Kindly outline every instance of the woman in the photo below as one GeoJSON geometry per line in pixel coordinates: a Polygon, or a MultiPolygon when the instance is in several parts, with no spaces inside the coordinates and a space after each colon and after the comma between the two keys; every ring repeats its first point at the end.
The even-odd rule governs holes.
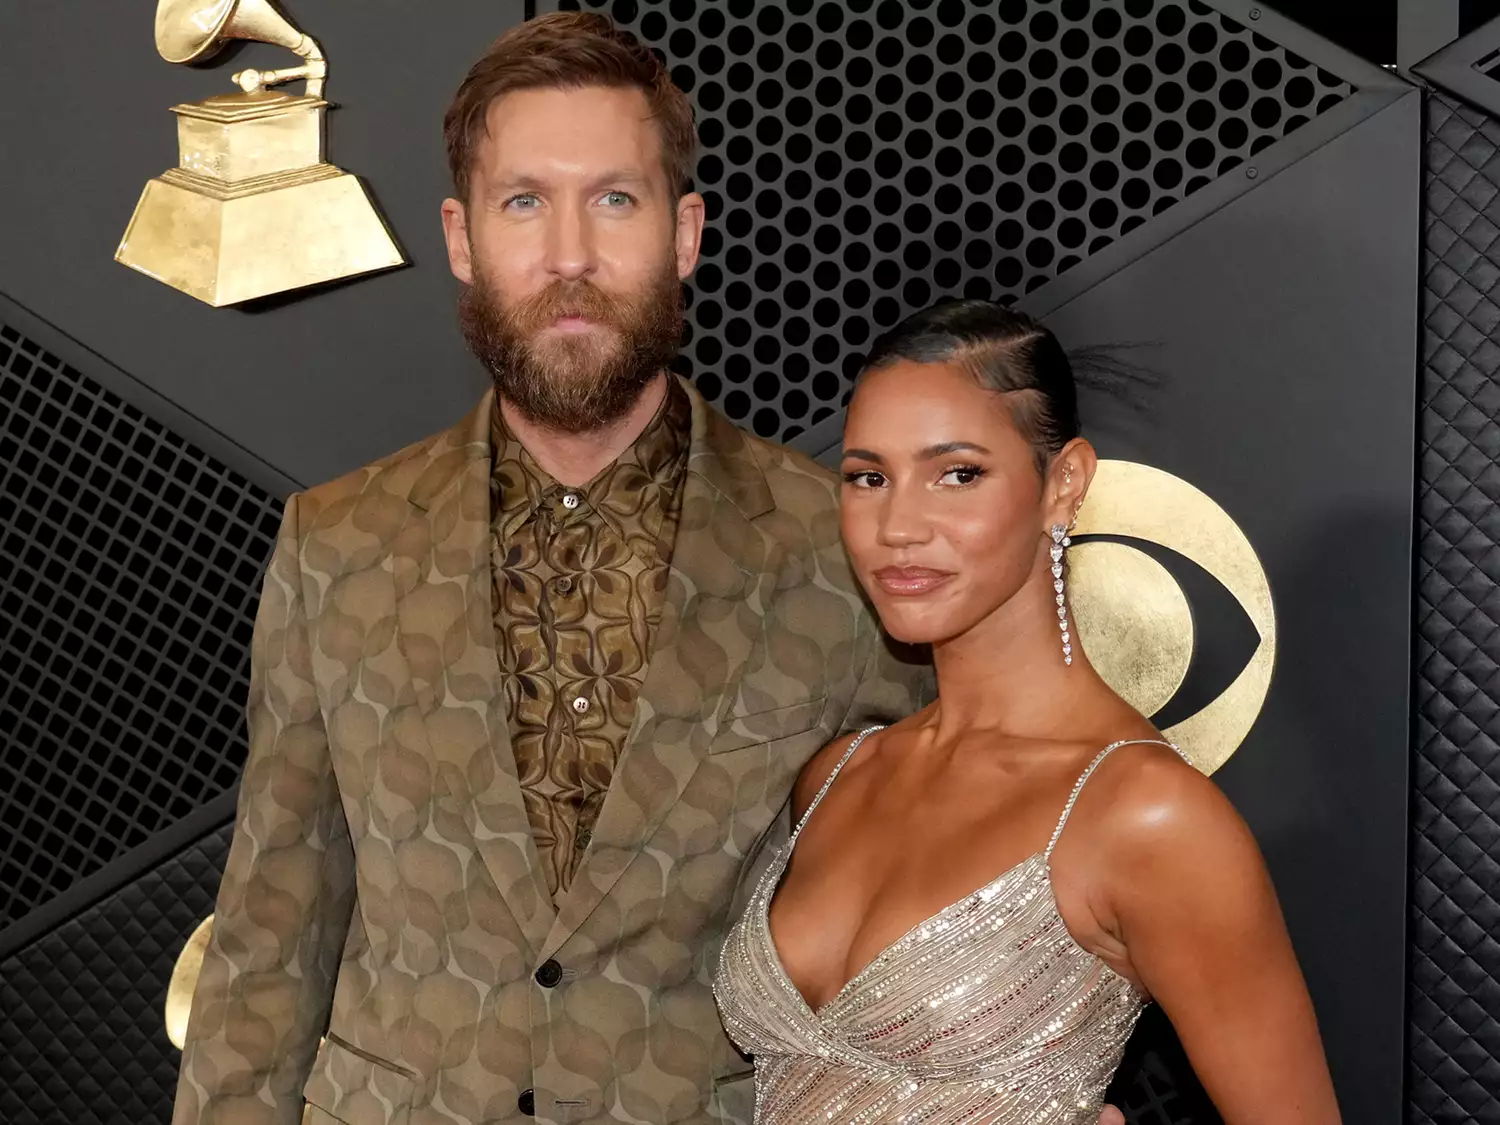
{"type": "Polygon", "coordinates": [[[757,1122],[1091,1123],[1143,1003],[1154,998],[1172,1020],[1204,1086],[1229,1125],[1328,1125],[1339,1116],[1309,999],[1257,845],[1229,802],[1094,672],[1066,616],[1066,538],[1096,470],[1096,453],[1079,434],[1073,373],[1055,337],[1029,318],[988,302],[962,300],[918,313],[877,341],[848,413],[842,469],[842,533],[857,574],[893,638],[932,646],[940,698],[908,720],[833,743],[806,767],[794,796],[798,826],[727,941],[716,988],[727,1028],[757,1063],[757,1122]]]}

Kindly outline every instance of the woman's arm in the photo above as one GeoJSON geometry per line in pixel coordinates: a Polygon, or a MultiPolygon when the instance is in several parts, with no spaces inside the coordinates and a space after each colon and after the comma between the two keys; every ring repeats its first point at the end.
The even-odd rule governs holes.
{"type": "Polygon", "coordinates": [[[1334,1125],[1339,1112],[1310,1000],[1264,861],[1246,824],[1215,785],[1196,771],[1164,759],[1141,763],[1124,778],[1110,817],[1107,894],[1114,930],[1123,941],[1130,966],[1173,1023],[1198,1076],[1227,1125],[1334,1125]]]}

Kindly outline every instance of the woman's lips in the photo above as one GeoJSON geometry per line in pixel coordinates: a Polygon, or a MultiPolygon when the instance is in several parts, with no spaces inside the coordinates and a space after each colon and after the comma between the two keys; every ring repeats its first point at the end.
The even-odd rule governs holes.
{"type": "Polygon", "coordinates": [[[920,596],[931,592],[953,577],[952,573],[923,567],[886,567],[875,570],[873,576],[884,591],[899,596],[920,596]]]}

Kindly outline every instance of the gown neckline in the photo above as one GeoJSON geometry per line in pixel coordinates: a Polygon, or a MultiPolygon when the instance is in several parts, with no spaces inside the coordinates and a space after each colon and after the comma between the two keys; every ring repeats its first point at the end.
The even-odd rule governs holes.
{"type": "MultiPolygon", "coordinates": [[[[768,877],[774,872],[775,884],[764,900],[760,923],[772,967],[785,985],[797,996],[808,1015],[821,1023],[826,1013],[849,994],[859,983],[927,926],[940,921],[978,897],[996,889],[1018,872],[1040,860],[1044,864],[1046,892],[1051,902],[1053,912],[1061,920],[1051,882],[1051,870],[1043,851],[1035,851],[990,880],[917,922],[877,952],[825,1002],[814,1008],[786,970],[770,926],[770,906],[781,884],[791,852],[790,840],[776,866],[768,872],[768,877]]],[[[1069,941],[1085,954],[1095,958],[1104,969],[1116,976],[1121,975],[1099,957],[1080,946],[1068,930],[1069,941]]]]}

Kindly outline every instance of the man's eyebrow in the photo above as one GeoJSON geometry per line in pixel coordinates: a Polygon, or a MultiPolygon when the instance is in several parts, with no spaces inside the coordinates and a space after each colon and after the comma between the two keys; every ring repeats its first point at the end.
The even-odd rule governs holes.
{"type": "Polygon", "coordinates": [[[649,176],[640,170],[620,169],[614,169],[605,172],[594,178],[591,182],[594,187],[601,187],[611,183],[619,183],[644,184],[649,182],[649,176]]]}
{"type": "Polygon", "coordinates": [[[491,201],[502,200],[521,193],[540,190],[544,185],[533,177],[522,175],[496,177],[487,185],[485,195],[491,201]]]}
{"type": "MultiPolygon", "coordinates": [[[[486,198],[492,201],[504,201],[517,194],[545,191],[549,185],[534,176],[525,174],[502,174],[493,178],[486,189],[486,198]]],[[[623,184],[638,188],[650,186],[650,176],[642,172],[625,169],[612,169],[592,178],[588,183],[587,190],[596,191],[613,184],[623,184]]]]}

